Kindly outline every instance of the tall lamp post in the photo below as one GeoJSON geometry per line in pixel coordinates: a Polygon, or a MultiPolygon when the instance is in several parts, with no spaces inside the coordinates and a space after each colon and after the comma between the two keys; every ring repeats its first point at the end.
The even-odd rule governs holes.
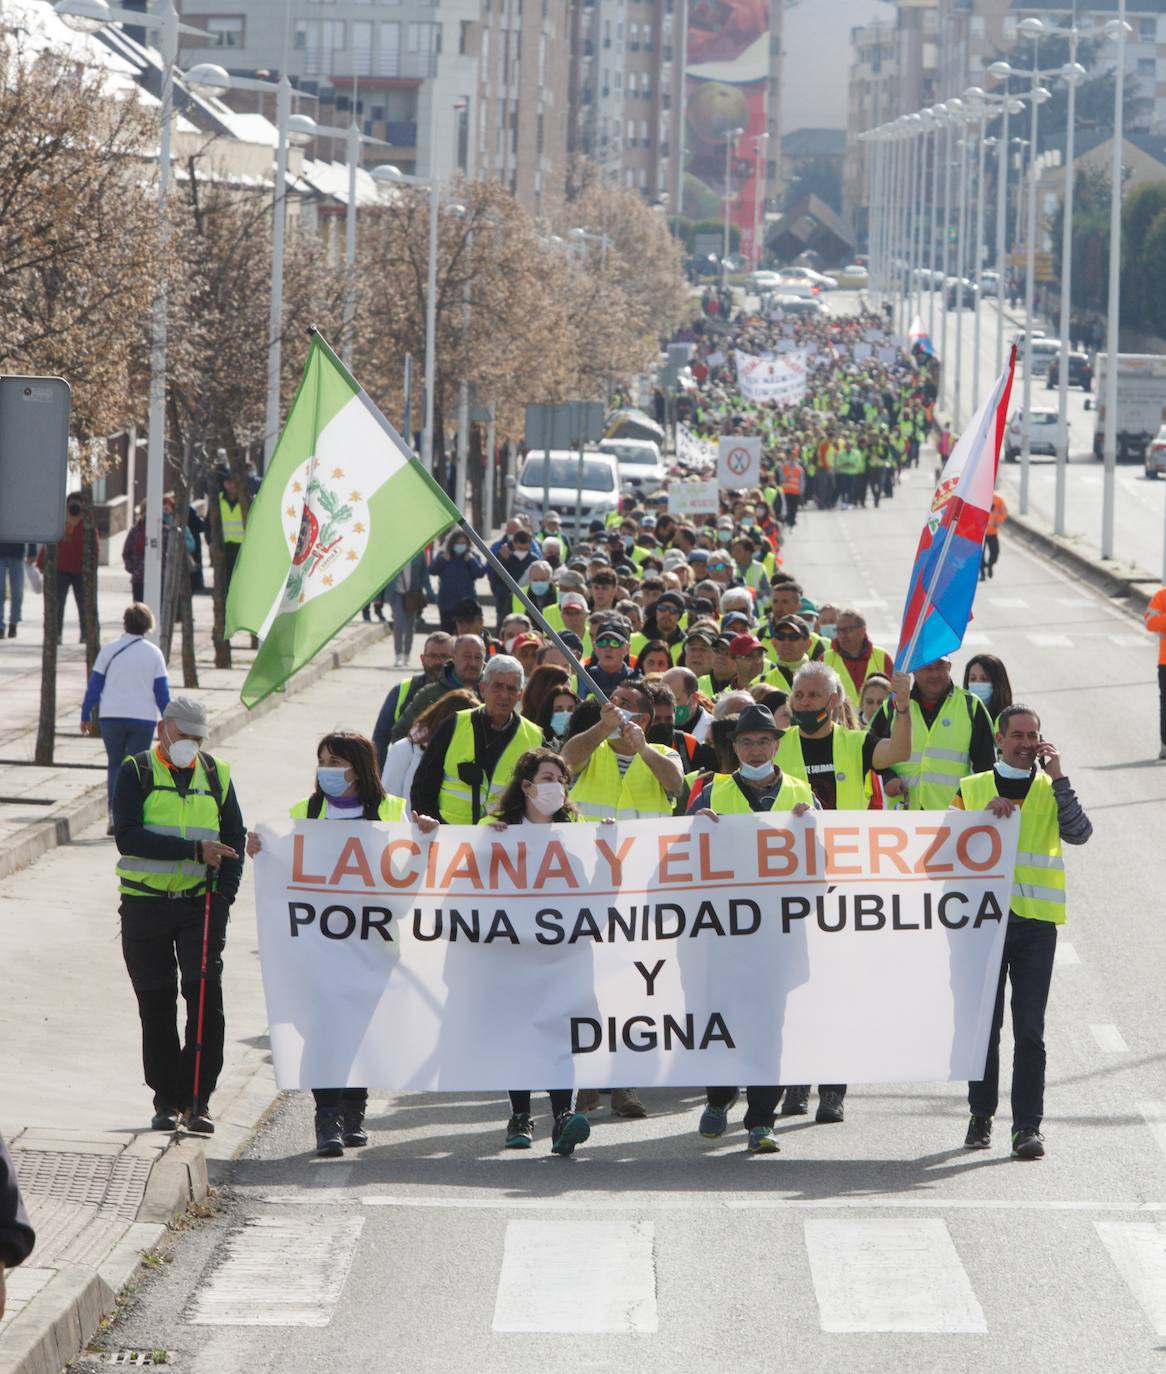
{"type": "MultiPolygon", "coordinates": [[[[1005,244],[1007,192],[1011,159],[1011,148],[1009,136],[1009,115],[1020,113],[1024,104],[1009,94],[1007,86],[999,98],[1002,117],[1002,126],[997,147],[996,268],[998,274],[996,368],[997,376],[1002,371],[1004,354],[1005,244]]],[[[989,74],[1007,83],[1014,71],[1007,62],[997,62],[988,67],[989,74]]]]}
{"type": "Polygon", "coordinates": [[[1058,365],[1058,414],[1054,530],[1057,535],[1065,534],[1066,481],[1069,445],[1068,407],[1069,353],[1072,341],[1070,328],[1074,193],[1075,173],[1075,98],[1077,85],[1086,72],[1076,59],[1078,41],[1081,31],[1074,25],[1070,31],[1070,59],[1061,72],[1068,85],[1065,167],[1065,184],[1063,207],[1060,307],[1060,355],[1058,365]]]}
{"type": "Polygon", "coordinates": [[[1111,189],[1107,321],[1106,423],[1104,441],[1104,474],[1101,549],[1103,559],[1113,558],[1114,549],[1116,454],[1118,424],[1117,403],[1117,360],[1119,340],[1123,116],[1125,49],[1126,34],[1132,31],[1125,20],[1126,2],[1119,0],[1118,18],[1104,25],[1107,36],[1116,41],[1117,49],[1111,189]]]}
{"type": "Polygon", "coordinates": [[[761,235],[762,209],[765,199],[764,192],[766,181],[762,174],[766,145],[770,137],[768,131],[754,137],[754,216],[752,254],[752,265],[754,272],[761,267],[763,260],[763,244],[761,235]]]}
{"type": "Polygon", "coordinates": [[[273,201],[272,257],[267,360],[267,387],[264,442],[264,472],[269,464],[279,437],[281,418],[280,396],[283,313],[282,295],[287,188],[288,143],[291,106],[291,85],[287,72],[282,73],[278,82],[231,75],[218,64],[204,63],[193,67],[188,74],[188,82],[202,93],[219,96],[231,90],[258,91],[275,91],[277,139],[273,201]]]}
{"type": "Polygon", "coordinates": [[[735,128],[725,132],[725,173],[723,223],[723,245],[721,279],[722,288],[726,286],[728,273],[727,262],[730,252],[730,220],[732,195],[731,186],[731,162],[733,150],[736,141],[745,131],[741,128],[735,128]]]}
{"type": "Polygon", "coordinates": [[[437,177],[425,178],[403,174],[396,166],[383,164],[373,168],[372,175],[376,180],[395,185],[406,185],[427,189],[430,197],[428,257],[426,299],[426,333],[424,379],[425,398],[422,440],[422,463],[431,474],[434,470],[434,418],[435,358],[438,226],[440,183],[437,177]]]}
{"type": "MultiPolygon", "coordinates": [[[[180,32],[209,38],[202,30],[180,23],[172,0],[165,0],[156,12],[145,12],[112,6],[104,0],[60,0],[54,10],[67,26],[78,32],[94,33],[114,22],[158,29],[162,60],[158,170],[158,216],[162,253],[168,250],[169,228],[167,205],[171,172],[171,143],[173,120],[173,84],[180,32]]],[[[163,524],[162,504],[165,473],[168,300],[164,273],[153,300],[149,391],[144,573],[143,593],[147,604],[161,617],[163,524]]],[[[128,493],[131,509],[134,494],[128,493]]]]}
{"type": "MultiPolygon", "coordinates": [[[[955,307],[955,359],[954,372],[953,427],[958,435],[961,426],[962,366],[962,317],[964,288],[963,281],[967,187],[967,128],[961,126],[959,172],[954,291],[955,307]]],[[[964,102],[957,97],[946,102],[948,111],[955,123],[966,127],[968,113],[964,102]]]]}

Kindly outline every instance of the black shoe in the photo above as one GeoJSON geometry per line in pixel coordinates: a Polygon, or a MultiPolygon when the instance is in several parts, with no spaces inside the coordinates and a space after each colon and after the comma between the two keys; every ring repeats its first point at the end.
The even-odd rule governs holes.
{"type": "Polygon", "coordinates": [[[573,1153],[575,1147],[589,1138],[590,1132],[590,1124],[586,1115],[581,1112],[563,1111],[554,1122],[551,1148],[553,1153],[565,1157],[573,1153]]]}
{"type": "Polygon", "coordinates": [[[809,1086],[788,1087],[785,1091],[780,1113],[784,1117],[807,1115],[810,1092],[809,1086]]]}
{"type": "Polygon", "coordinates": [[[814,1121],[820,1124],[834,1124],[841,1123],[844,1119],[844,1099],[842,1094],[835,1091],[826,1090],[820,1092],[819,1103],[814,1121]]]}
{"type": "Polygon", "coordinates": [[[15,638],[17,635],[17,624],[9,624],[7,635],[8,638],[15,638]]]}
{"type": "Polygon", "coordinates": [[[1024,1160],[1042,1159],[1045,1155],[1042,1133],[1036,1128],[1028,1127],[1013,1132],[1012,1139],[1012,1156],[1017,1159],[1024,1160]]]}
{"type": "Polygon", "coordinates": [[[158,1109],[152,1118],[151,1125],[151,1130],[159,1132],[173,1132],[178,1129],[180,1122],[180,1114],[177,1109],[164,1107],[158,1109]]]}
{"type": "Polygon", "coordinates": [[[341,1114],[338,1110],[329,1109],[315,1112],[316,1153],[319,1157],[335,1158],[343,1155],[344,1145],[341,1114]]]}
{"type": "Polygon", "coordinates": [[[992,1125],[992,1118],[988,1116],[972,1115],[966,1135],[964,1145],[966,1149],[987,1149],[991,1147],[992,1125]]]}
{"type": "Polygon", "coordinates": [[[525,1113],[517,1113],[512,1115],[507,1124],[504,1147],[510,1149],[527,1149],[532,1146],[534,1131],[532,1115],[525,1113]]]}
{"type": "Polygon", "coordinates": [[[387,619],[384,613],[383,606],[382,604],[374,604],[374,612],[378,620],[383,623],[387,623],[387,619]]]}
{"type": "Polygon", "coordinates": [[[367,606],[362,609],[361,616],[362,620],[367,623],[371,623],[371,615],[370,608],[367,606]]]}
{"type": "Polygon", "coordinates": [[[186,1133],[201,1136],[208,1137],[214,1135],[215,1127],[213,1121],[208,1111],[204,1108],[184,1115],[182,1125],[186,1133]]]}
{"type": "Polygon", "coordinates": [[[364,1127],[365,1110],[363,1106],[345,1105],[342,1109],[342,1137],[344,1146],[356,1148],[368,1145],[368,1134],[364,1127]]]}

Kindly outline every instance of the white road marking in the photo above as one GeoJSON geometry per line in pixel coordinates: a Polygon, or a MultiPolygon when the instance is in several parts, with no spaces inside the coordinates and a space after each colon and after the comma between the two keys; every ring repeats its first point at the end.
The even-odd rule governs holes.
{"type": "Polygon", "coordinates": [[[1099,1048],[1108,1053],[1127,1053],[1129,1048],[1116,1025],[1110,1023],[1090,1024],[1090,1030],[1099,1048]]]}
{"type": "Polygon", "coordinates": [[[1030,643],[1039,648],[1072,648],[1072,639],[1068,636],[1061,634],[1042,632],[1030,632],[1027,636],[1030,643]]]}
{"type": "Polygon", "coordinates": [[[1117,646],[1124,648],[1131,647],[1140,649],[1145,647],[1148,638],[1145,634],[1140,635],[1132,631],[1124,633],[1104,635],[1105,638],[1117,646]]]}
{"type": "Polygon", "coordinates": [[[1142,1308],[1157,1336],[1166,1336],[1166,1228],[1151,1222],[1094,1222],[1095,1228],[1112,1261],[1142,1308]]]}
{"type": "Polygon", "coordinates": [[[991,636],[985,632],[977,631],[967,631],[964,636],[963,643],[963,647],[968,648],[985,648],[991,644],[991,636]]]}
{"type": "MultiPolygon", "coordinates": [[[[698,1198],[678,1198],[671,1194],[596,1195],[578,1199],[417,1197],[394,1195],[368,1195],[357,1198],[324,1198],[299,1195],[247,1195],[250,1201],[280,1206],[294,1204],[318,1206],[327,1201],[338,1205],[455,1210],[587,1212],[592,1211],[703,1211],[707,1210],[850,1211],[870,1210],[971,1211],[1015,1210],[1045,1212],[1090,1212],[1138,1214],[1166,1212],[1166,1201],[1115,1203],[1076,1200],[923,1198],[915,1195],[821,1199],[739,1196],[713,1192],[698,1198]]],[[[726,1153],[727,1160],[738,1157],[737,1152],[726,1153]]]]}
{"type": "Polygon", "coordinates": [[[1072,942],[1058,939],[1055,950],[1055,964],[1064,965],[1079,965],[1081,960],[1072,942]]]}
{"type": "Polygon", "coordinates": [[[1145,1100],[1136,1103],[1137,1110],[1141,1113],[1160,1148],[1166,1153],[1166,1102],[1145,1100]]]}
{"type": "Polygon", "coordinates": [[[944,1222],[938,1219],[899,1219],[891,1220],[813,1220],[804,1223],[805,1240],[823,1332],[987,1333],[986,1320],[944,1222]]]}
{"type": "Polygon", "coordinates": [[[248,1220],[242,1228],[230,1234],[225,1242],[226,1258],[195,1295],[186,1318],[187,1324],[213,1326],[326,1327],[344,1287],[365,1218],[359,1217],[315,1221],[306,1229],[300,1220],[261,1217],[248,1220]]]}
{"type": "Polygon", "coordinates": [[[986,601],[997,609],[1028,609],[1029,604],[1024,598],[1003,596],[992,594],[986,594],[986,601]]]}
{"type": "Polygon", "coordinates": [[[508,1223],[493,1323],[496,1332],[585,1333],[653,1333],[658,1330],[654,1254],[654,1229],[651,1222],[575,1222],[525,1220],[508,1223]]]}

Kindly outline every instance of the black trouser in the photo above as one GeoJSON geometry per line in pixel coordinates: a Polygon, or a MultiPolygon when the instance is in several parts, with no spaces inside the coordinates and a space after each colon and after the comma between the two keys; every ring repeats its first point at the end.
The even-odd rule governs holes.
{"type": "Polygon", "coordinates": [[[343,1088],[312,1088],[316,1111],[339,1110],[346,1108],[357,1108],[363,1113],[367,1106],[368,1088],[347,1087],[343,1088]]]}
{"type": "Polygon", "coordinates": [[[968,1100],[972,1115],[994,1117],[998,1103],[999,1069],[999,1042],[1004,1010],[1005,981],[1010,978],[1012,986],[1011,1007],[1014,1049],[1011,1095],[1012,1129],[1039,1128],[1043,1117],[1046,1056],[1044,1041],[1044,1018],[1054,964],[1057,925],[1049,921],[1019,917],[1010,912],[983,1080],[969,1083],[968,1100]]]}
{"type": "Polygon", "coordinates": [[[1160,741],[1163,747],[1166,747],[1166,663],[1159,663],[1158,668],[1158,677],[1160,708],[1160,741]]]}
{"type": "Polygon", "coordinates": [[[883,469],[875,468],[869,471],[869,486],[875,508],[878,508],[884,487],[883,469]]]}
{"type": "Polygon", "coordinates": [[[863,471],[852,475],[851,500],[855,506],[865,506],[867,483],[867,473],[863,471]]]}
{"type": "MultiPolygon", "coordinates": [[[[575,1104],[575,1090],[548,1090],[552,1114],[557,1119],[564,1111],[573,1111],[575,1104]]],[[[509,1090],[509,1096],[512,1114],[531,1114],[531,1094],[530,1090],[509,1090]]]]}
{"type": "MultiPolygon", "coordinates": [[[[773,1127],[782,1090],[779,1086],[748,1086],[746,1090],[747,1107],[743,1124],[747,1130],[757,1127],[773,1127]]],[[[724,1109],[729,1105],[737,1089],[733,1087],[709,1087],[705,1090],[709,1107],[724,1109]]]]}
{"type": "Polygon", "coordinates": [[[796,518],[800,500],[800,494],[784,492],[785,523],[792,529],[796,524],[796,518]]]}
{"type": "MultiPolygon", "coordinates": [[[[192,1105],[205,903],[204,897],[174,899],[123,897],[120,906],[123,955],[137,999],[142,1028],[142,1055],[146,1084],[153,1090],[155,1110],[182,1109],[192,1105]],[[180,1044],[176,1019],[179,986],[186,1004],[185,1040],[180,1044]]],[[[226,902],[216,896],[212,901],[208,950],[198,1108],[205,1109],[222,1069],[225,1032],[221,979],[223,951],[229,917],[226,902]]]]}
{"type": "Polygon", "coordinates": [[[70,588],[72,589],[82,632],[84,635],[84,615],[82,603],[82,574],[78,572],[66,572],[58,569],[56,577],[57,585],[57,630],[59,639],[63,630],[67,597],[70,588]]]}
{"type": "MultiPolygon", "coordinates": [[[[819,1095],[826,1092],[833,1092],[838,1094],[840,1098],[844,1098],[847,1091],[847,1084],[830,1085],[826,1084],[818,1084],[819,1095]]],[[[811,1085],[786,1085],[778,1091],[791,1092],[800,1092],[809,1093],[811,1085]]]]}
{"type": "Polygon", "coordinates": [[[242,545],[237,542],[225,542],[223,548],[223,565],[224,597],[228,592],[242,545]]]}
{"type": "Polygon", "coordinates": [[[984,580],[985,575],[992,576],[992,570],[999,557],[999,537],[993,533],[986,536],[981,568],[981,580],[984,580]]]}

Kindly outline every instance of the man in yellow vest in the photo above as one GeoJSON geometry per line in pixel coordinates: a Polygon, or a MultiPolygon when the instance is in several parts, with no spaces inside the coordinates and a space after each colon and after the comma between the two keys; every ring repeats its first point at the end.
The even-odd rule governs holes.
{"type": "MultiPolygon", "coordinates": [[[[953,803],[962,777],[991,769],[997,756],[991,719],[983,703],[970,692],[952,683],[950,659],[945,657],[916,669],[910,697],[911,753],[907,761],[899,764],[885,784],[886,795],[894,809],[945,810],[953,803]]],[[[881,739],[889,737],[893,726],[889,704],[884,704],[871,721],[871,735],[881,739]]]]}
{"type": "Polygon", "coordinates": [[[223,542],[225,590],[229,590],[230,583],[243,541],[245,529],[245,517],[238,478],[224,469],[220,474],[220,490],[218,498],[218,506],[223,542]]]}
{"type": "Polygon", "coordinates": [[[890,677],[894,669],[893,659],[888,651],[872,644],[867,635],[867,624],[861,613],[852,608],[845,608],[838,617],[835,641],[825,649],[823,660],[837,673],[844,690],[854,706],[858,709],[865,680],[874,673],[890,677]]]}
{"type": "MultiPolygon", "coordinates": [[[[721,815],[793,810],[799,816],[816,805],[808,783],[784,774],[774,761],[782,733],[768,708],[755,704],[740,713],[731,741],[739,765],[733,773],[715,775],[707,781],[689,804],[687,815],[704,817],[716,823],[721,815]]],[[[782,1090],[778,1085],[753,1085],[746,1088],[747,1109],[744,1120],[750,1153],[776,1153],[780,1148],[773,1129],[782,1090]]],[[[707,1105],[700,1119],[699,1132],[704,1138],[720,1138],[728,1127],[728,1112],[738,1095],[738,1085],[706,1088],[707,1105]]]]}
{"type": "Polygon", "coordinates": [[[496,802],[511,779],[518,759],[530,749],[541,747],[543,740],[541,728],[517,714],[525,679],[523,668],[515,658],[501,653],[489,659],[481,676],[480,691],[484,704],[480,708],[458,712],[436,729],[419,763],[411,788],[411,805],[421,814],[437,817],[444,824],[477,825],[489,806],[496,802]]]}
{"type": "Polygon", "coordinates": [[[222,1067],[225,1030],[221,981],[222,959],[229,914],[242,874],[246,830],[226,762],[201,750],[209,732],[204,706],[187,696],[170,700],[158,725],[156,748],[124,759],[116,779],[112,807],[119,883],[122,951],[138,1003],[141,1022],[144,1077],[154,1096],[153,1130],[174,1132],[182,1122],[190,1133],[210,1135],[215,1129],[207,1107],[222,1067]],[[176,1021],[179,986],[186,1004],[185,1041],[180,1042],[176,1021]],[[201,992],[202,1034],[195,1094],[195,1067],[201,992]],[[208,883],[211,891],[209,927],[205,921],[208,883]]]}
{"type": "MultiPolygon", "coordinates": [[[[776,761],[786,774],[808,782],[821,808],[829,810],[867,810],[866,780],[871,771],[905,760],[910,754],[909,679],[905,673],[894,677],[894,727],[890,739],[875,740],[867,731],[847,729],[834,723],[833,715],[841,703],[843,690],[835,671],[823,662],[810,661],[796,672],[789,704],[796,730],[787,731],[779,744],[776,761]]],[[[821,1084],[816,1122],[837,1123],[844,1119],[845,1084],[821,1084]]],[[[782,1116],[805,1115],[808,1111],[809,1085],[788,1086],[782,1116]]]]}
{"type": "Polygon", "coordinates": [[[1020,829],[1002,963],[983,1079],[969,1084],[970,1123],[965,1140],[966,1149],[990,1148],[992,1123],[998,1102],[1000,1033],[1003,1017],[1006,980],[1010,980],[1014,1053],[1011,1095],[1013,1157],[1026,1161],[1045,1155],[1042,1132],[1046,1057],[1044,1041],[1044,1017],[1054,964],[1057,926],[1066,920],[1066,891],[1062,844],[1084,845],[1092,835],[1092,826],[1064,773],[1057,748],[1042,738],[1039,715],[1032,707],[1017,703],[1002,710],[995,738],[1001,757],[989,770],[963,778],[955,805],[969,811],[986,809],[1002,820],[1020,808],[1020,829]]]}
{"type": "Polygon", "coordinates": [[[629,819],[670,816],[683,787],[683,772],[677,752],[668,746],[648,743],[647,734],[653,719],[653,703],[638,680],[621,681],[600,711],[597,723],[566,740],[561,755],[574,777],[570,793],[582,820],[598,822],[606,818],[629,819]]]}

